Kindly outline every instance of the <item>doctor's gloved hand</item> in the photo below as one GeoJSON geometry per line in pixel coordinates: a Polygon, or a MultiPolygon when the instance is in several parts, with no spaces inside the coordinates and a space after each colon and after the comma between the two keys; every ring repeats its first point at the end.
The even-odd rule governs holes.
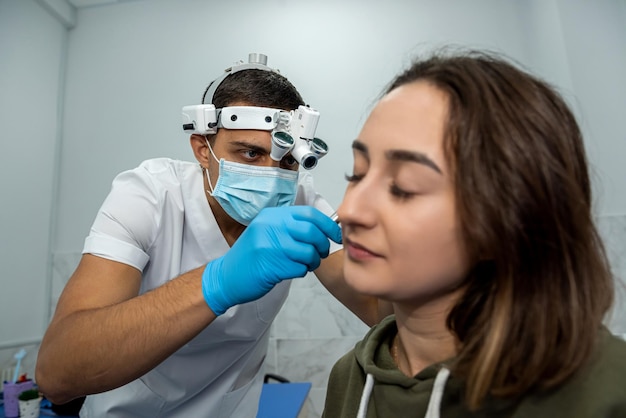
{"type": "Polygon", "coordinates": [[[290,206],[263,209],[248,226],[229,251],[223,256],[208,263],[202,276],[202,287],[204,298],[213,312],[219,316],[232,306],[256,300],[267,293],[282,280],[302,277],[309,271],[313,271],[320,265],[321,259],[328,256],[330,244],[328,239],[341,243],[341,230],[335,222],[318,210],[310,206],[290,206]]]}

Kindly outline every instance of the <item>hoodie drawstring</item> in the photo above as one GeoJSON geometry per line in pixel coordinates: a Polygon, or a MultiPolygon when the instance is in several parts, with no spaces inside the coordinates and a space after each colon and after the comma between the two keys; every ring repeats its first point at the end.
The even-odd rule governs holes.
{"type": "Polygon", "coordinates": [[[450,370],[444,367],[442,367],[437,374],[433,387],[429,401],[428,408],[426,413],[425,418],[439,418],[440,414],[441,403],[446,383],[450,373],[450,370]]]}
{"type": "Polygon", "coordinates": [[[365,418],[366,416],[367,408],[369,400],[373,387],[374,382],[374,378],[372,374],[367,374],[366,379],[365,385],[363,390],[357,415],[357,418],[365,418]]]}
{"type": "MultiPolygon", "coordinates": [[[[441,403],[446,383],[450,374],[450,370],[445,367],[442,367],[437,374],[430,397],[428,407],[424,418],[440,418],[440,413],[441,403]]],[[[365,385],[363,390],[357,415],[357,418],[365,418],[374,383],[374,378],[372,374],[367,374],[365,385]]]]}

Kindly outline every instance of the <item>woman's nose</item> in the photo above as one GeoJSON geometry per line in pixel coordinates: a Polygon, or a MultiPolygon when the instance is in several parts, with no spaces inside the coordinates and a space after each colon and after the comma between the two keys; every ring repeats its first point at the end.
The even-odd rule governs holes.
{"type": "Polygon", "coordinates": [[[371,225],[374,220],[374,209],[375,201],[367,197],[372,195],[368,191],[368,185],[362,181],[357,184],[347,187],[343,199],[338,208],[336,213],[340,223],[343,225],[358,224],[365,226],[371,225]]]}

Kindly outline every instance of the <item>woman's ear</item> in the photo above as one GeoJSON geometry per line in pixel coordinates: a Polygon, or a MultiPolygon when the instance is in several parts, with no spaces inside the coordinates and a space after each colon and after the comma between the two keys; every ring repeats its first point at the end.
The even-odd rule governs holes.
{"type": "Polygon", "coordinates": [[[195,157],[202,167],[208,168],[209,164],[210,152],[207,145],[207,138],[204,136],[196,134],[192,134],[190,137],[190,144],[193,151],[195,157]]]}

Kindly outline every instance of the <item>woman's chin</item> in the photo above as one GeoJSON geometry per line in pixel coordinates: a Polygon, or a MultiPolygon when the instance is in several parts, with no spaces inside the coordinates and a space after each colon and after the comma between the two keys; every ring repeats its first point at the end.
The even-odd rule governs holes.
{"type": "Polygon", "coordinates": [[[344,265],[344,277],[347,285],[360,294],[372,296],[381,296],[384,294],[388,293],[389,289],[385,286],[385,282],[381,280],[379,275],[374,274],[372,272],[362,268],[347,266],[344,265]]]}

